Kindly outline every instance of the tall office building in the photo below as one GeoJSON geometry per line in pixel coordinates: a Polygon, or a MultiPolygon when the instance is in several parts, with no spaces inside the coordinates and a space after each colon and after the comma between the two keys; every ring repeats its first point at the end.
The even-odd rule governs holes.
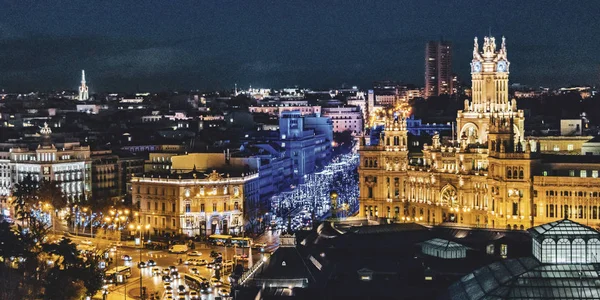
{"type": "Polygon", "coordinates": [[[441,40],[443,41],[431,41],[426,44],[425,55],[425,97],[437,96],[441,94],[452,94],[453,89],[452,72],[452,48],[450,42],[441,40]]]}

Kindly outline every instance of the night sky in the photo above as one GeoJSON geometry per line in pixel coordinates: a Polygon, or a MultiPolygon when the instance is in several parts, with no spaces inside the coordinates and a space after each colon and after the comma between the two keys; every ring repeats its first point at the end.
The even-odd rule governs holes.
{"type": "Polygon", "coordinates": [[[467,83],[474,36],[484,37],[490,31],[499,40],[502,35],[506,36],[512,83],[553,86],[577,84],[598,84],[600,80],[600,1],[318,1],[165,1],[28,1],[0,1],[0,87],[8,91],[22,91],[56,89],[76,89],[80,79],[80,70],[85,68],[91,92],[181,89],[230,89],[237,82],[239,87],[284,87],[296,85],[317,88],[357,85],[367,88],[373,80],[388,79],[423,85],[424,49],[426,41],[444,38],[454,43],[454,69],[467,83]]]}

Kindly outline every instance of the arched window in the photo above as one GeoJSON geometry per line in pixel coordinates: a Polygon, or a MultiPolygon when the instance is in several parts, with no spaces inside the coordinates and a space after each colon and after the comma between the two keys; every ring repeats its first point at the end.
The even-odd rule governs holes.
{"type": "Polygon", "coordinates": [[[512,172],[511,168],[507,168],[507,178],[510,179],[512,178],[512,172]]]}
{"type": "Polygon", "coordinates": [[[569,240],[567,239],[560,239],[557,244],[556,248],[557,250],[556,263],[571,263],[571,245],[569,240]]]}
{"type": "Polygon", "coordinates": [[[388,205],[387,209],[387,213],[386,217],[389,218],[391,218],[391,209],[388,205]]]}
{"type": "Polygon", "coordinates": [[[590,263],[596,263],[600,262],[600,256],[599,258],[600,252],[600,240],[594,238],[589,240],[588,239],[587,248],[587,262],[590,263]]]}
{"type": "Polygon", "coordinates": [[[523,168],[520,168],[519,173],[519,179],[523,179],[524,177],[524,173],[523,168]]]}
{"type": "Polygon", "coordinates": [[[578,239],[573,240],[571,250],[572,256],[571,254],[572,261],[570,262],[575,263],[585,263],[586,261],[586,245],[584,240],[580,238],[576,238],[578,239]]]}
{"type": "Polygon", "coordinates": [[[191,204],[188,202],[186,202],[185,205],[185,212],[187,213],[191,212],[191,204]]]}
{"type": "Polygon", "coordinates": [[[239,206],[238,202],[234,202],[234,210],[239,210],[239,206]]]}
{"type": "Polygon", "coordinates": [[[556,245],[553,239],[545,239],[542,244],[542,263],[556,263],[556,245]]]}

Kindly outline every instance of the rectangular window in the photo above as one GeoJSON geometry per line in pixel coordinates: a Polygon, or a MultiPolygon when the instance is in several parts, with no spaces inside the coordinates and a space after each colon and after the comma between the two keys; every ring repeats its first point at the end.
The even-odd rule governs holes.
{"type": "Polygon", "coordinates": [[[227,211],[227,203],[225,203],[227,202],[223,203],[223,211],[227,211]]]}
{"type": "Polygon", "coordinates": [[[173,217],[172,222],[172,227],[175,228],[176,226],[176,221],[173,217]]]}
{"type": "Polygon", "coordinates": [[[567,147],[568,152],[569,151],[573,151],[574,147],[573,144],[568,144],[567,147]]]}
{"type": "Polygon", "coordinates": [[[368,198],[373,198],[373,189],[372,187],[368,187],[368,198]]]}
{"type": "Polygon", "coordinates": [[[149,200],[147,203],[147,210],[151,210],[151,204],[149,200]]]}
{"type": "Polygon", "coordinates": [[[519,214],[519,207],[518,202],[513,202],[512,206],[512,210],[513,216],[518,216],[519,214]]]}
{"type": "Polygon", "coordinates": [[[163,212],[166,211],[166,204],[163,202],[161,206],[162,206],[162,210],[163,212]]]}
{"type": "Polygon", "coordinates": [[[213,212],[216,212],[217,210],[217,203],[213,203],[213,212]]]}
{"type": "Polygon", "coordinates": [[[147,219],[147,224],[151,224],[151,217],[148,216],[147,219]]]}
{"type": "Polygon", "coordinates": [[[156,227],[158,224],[158,218],[156,217],[154,217],[154,223],[156,227]]]}
{"type": "Polygon", "coordinates": [[[592,177],[594,178],[598,178],[598,170],[593,170],[592,173],[592,177]]]}
{"type": "Polygon", "coordinates": [[[580,177],[587,177],[587,171],[585,170],[580,170],[580,177]]]}
{"type": "Polygon", "coordinates": [[[157,211],[158,211],[158,202],[154,202],[154,210],[157,211]]]}
{"type": "Polygon", "coordinates": [[[163,228],[166,227],[166,218],[163,217],[162,220],[162,226],[163,228]]]}
{"type": "Polygon", "coordinates": [[[172,212],[176,212],[176,205],[174,202],[172,205],[172,212]]]}
{"type": "Polygon", "coordinates": [[[200,210],[201,212],[205,212],[205,204],[201,204],[200,206],[200,210]]]}
{"type": "Polygon", "coordinates": [[[569,176],[574,177],[575,175],[575,171],[573,170],[569,170],[569,176]]]}

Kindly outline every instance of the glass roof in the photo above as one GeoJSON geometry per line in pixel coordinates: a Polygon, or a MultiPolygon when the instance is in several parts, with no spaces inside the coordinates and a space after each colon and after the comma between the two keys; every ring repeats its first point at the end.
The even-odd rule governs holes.
{"type": "Polygon", "coordinates": [[[599,232],[589,227],[572,221],[568,219],[564,219],[558,221],[545,224],[534,227],[528,230],[534,237],[545,236],[586,236],[593,235],[600,236],[599,232]]]}
{"type": "Polygon", "coordinates": [[[420,245],[439,249],[448,250],[468,249],[469,248],[465,246],[448,240],[438,238],[434,238],[434,239],[429,240],[422,243],[420,245]]]}
{"type": "Polygon", "coordinates": [[[520,258],[500,261],[477,270],[465,276],[460,280],[449,287],[450,299],[583,299],[600,299],[600,266],[589,264],[555,265],[543,265],[533,258],[520,258]]]}

